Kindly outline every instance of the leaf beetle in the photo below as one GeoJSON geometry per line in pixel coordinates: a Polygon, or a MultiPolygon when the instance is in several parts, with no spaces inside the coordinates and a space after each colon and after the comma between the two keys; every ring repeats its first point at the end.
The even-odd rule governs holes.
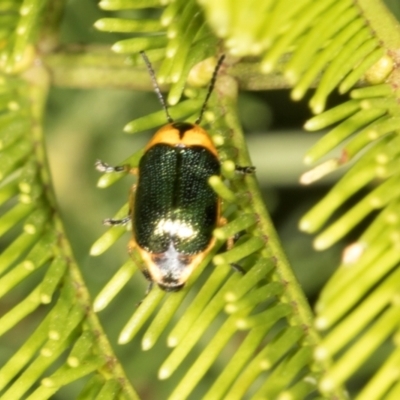
{"type": "MultiPolygon", "coordinates": [[[[136,248],[144,264],[139,267],[146,278],[150,283],[150,288],[154,282],[164,291],[179,291],[185,284],[194,270],[206,256],[216,242],[212,232],[215,228],[222,225],[224,220],[221,216],[221,200],[208,183],[208,179],[214,175],[220,176],[221,168],[217,150],[207,132],[199,126],[208,101],[214,87],[219,69],[225,57],[221,56],[215,68],[205,100],[195,123],[175,122],[170,115],[157,81],[151,64],[145,53],[141,53],[148,70],[157,96],[166,114],[168,124],[158,130],[145,148],[137,169],[133,170],[128,165],[113,167],[101,161],[96,161],[96,168],[101,172],[113,172],[128,171],[137,175],[137,183],[131,192],[129,215],[122,219],[107,219],[102,222],[107,225],[120,225],[132,222],[132,237],[128,245],[130,254],[136,248]]],[[[254,167],[238,167],[238,170],[249,168],[254,167]]]]}

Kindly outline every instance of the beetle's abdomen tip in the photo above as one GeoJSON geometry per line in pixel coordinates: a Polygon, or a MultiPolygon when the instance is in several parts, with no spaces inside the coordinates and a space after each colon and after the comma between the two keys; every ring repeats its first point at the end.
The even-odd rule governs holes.
{"type": "Polygon", "coordinates": [[[167,251],[157,254],[145,252],[142,252],[142,257],[146,258],[150,279],[162,289],[168,292],[176,292],[183,288],[193,270],[193,263],[192,265],[193,258],[192,256],[184,255],[176,251],[172,243],[171,243],[167,251]]]}
{"type": "Polygon", "coordinates": [[[170,282],[166,283],[162,282],[158,282],[158,286],[163,290],[167,292],[177,292],[181,290],[185,285],[185,283],[175,282],[170,282]]]}

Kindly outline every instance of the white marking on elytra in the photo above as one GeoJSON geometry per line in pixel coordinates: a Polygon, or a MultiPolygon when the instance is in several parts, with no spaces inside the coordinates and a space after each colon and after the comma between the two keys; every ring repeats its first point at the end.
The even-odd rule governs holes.
{"type": "Polygon", "coordinates": [[[157,224],[154,231],[155,235],[160,235],[167,234],[172,237],[175,236],[185,239],[197,236],[198,232],[194,230],[192,226],[180,220],[176,220],[166,219],[162,218],[157,224]]]}

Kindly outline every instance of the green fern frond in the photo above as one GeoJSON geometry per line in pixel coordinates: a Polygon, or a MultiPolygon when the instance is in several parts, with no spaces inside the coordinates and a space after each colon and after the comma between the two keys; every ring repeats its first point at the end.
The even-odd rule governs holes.
{"type": "MultiPolygon", "coordinates": [[[[176,0],[101,0],[100,8],[117,12],[115,18],[102,18],[94,24],[99,30],[125,34],[112,48],[117,55],[118,66],[135,66],[140,80],[144,70],[138,51],[145,50],[157,68],[158,81],[169,88],[168,100],[174,119],[194,121],[202,105],[207,84],[219,53],[228,53],[210,108],[205,115],[213,141],[218,145],[223,178],[212,177],[210,184],[223,200],[223,213],[228,223],[214,232],[217,243],[180,293],[166,294],[155,286],[120,330],[119,342],[124,345],[140,335],[143,351],[153,348],[165,334],[170,352],[165,359],[159,358],[159,378],[165,379],[183,370],[182,377],[170,392],[170,399],[184,399],[198,392],[211,399],[269,398],[282,400],[312,398],[347,398],[341,387],[373,352],[394,337],[393,352],[359,395],[358,399],[398,398],[399,386],[396,382],[398,365],[397,333],[398,319],[397,294],[399,177],[397,164],[399,123],[396,59],[400,41],[399,28],[378,0],[301,0],[297,2],[261,0],[247,2],[176,0]],[[314,244],[320,250],[336,242],[372,212],[382,210],[354,245],[347,247],[343,263],[321,294],[317,309],[316,329],[330,329],[321,341],[315,329],[311,311],[285,257],[261,200],[255,177],[235,174],[235,164],[251,165],[236,111],[237,85],[230,75],[259,66],[260,73],[278,72],[293,86],[292,99],[301,99],[310,87],[317,87],[309,105],[315,113],[323,112],[329,94],[338,88],[340,93],[350,92],[351,100],[310,120],[305,127],[313,131],[338,124],[305,155],[309,165],[325,157],[326,153],[347,141],[340,157],[323,162],[301,178],[307,184],[355,159],[354,165],[328,196],[302,219],[301,228],[312,233],[326,225],[333,214],[353,195],[374,184],[372,192],[320,234],[314,244]],[[216,372],[211,386],[202,386],[204,377],[212,370],[216,372]],[[237,234],[242,235],[228,251],[224,243],[237,234]],[[243,276],[229,267],[234,262],[247,272],[243,276]],[[351,89],[358,82],[370,87],[351,89]]],[[[0,335],[12,332],[18,324],[34,316],[39,322],[25,342],[0,370],[1,399],[46,399],[71,382],[86,380],[78,399],[137,398],[104,335],[71,252],[57,209],[45,155],[41,123],[48,84],[48,74],[32,60],[53,49],[57,39],[48,36],[38,47],[36,42],[58,25],[51,7],[61,8],[60,3],[41,0],[16,0],[0,3],[0,127],[0,203],[3,211],[0,221],[0,232],[5,248],[0,257],[0,296],[14,304],[0,319],[0,335]],[[51,26],[41,26],[51,19],[51,26]]],[[[141,266],[134,259],[124,263],[95,299],[94,309],[97,313],[122,296],[120,292],[141,266]]],[[[162,111],[129,122],[124,129],[131,134],[163,125],[166,117],[162,111]]],[[[126,233],[126,228],[112,227],[91,248],[92,255],[101,255],[126,233]]],[[[107,188],[127,174],[103,174],[97,186],[107,188]]],[[[144,151],[139,150],[121,163],[136,167],[144,151]]],[[[122,204],[115,218],[126,216],[129,207],[122,204]]],[[[49,68],[57,68],[48,55],[49,68]]]]}
{"type": "Polygon", "coordinates": [[[30,54],[39,31],[39,17],[46,1],[26,1],[10,3],[0,10],[0,18],[9,14],[16,18],[14,25],[10,25],[5,45],[2,49],[1,65],[6,73],[23,71],[25,78],[0,75],[0,201],[2,209],[0,220],[0,233],[5,247],[0,256],[0,296],[15,304],[0,319],[0,335],[11,332],[24,320],[37,320],[36,328],[28,324],[31,335],[0,369],[0,390],[2,399],[48,399],[65,385],[90,375],[96,376],[98,392],[109,392],[108,399],[119,398],[120,394],[132,398],[137,398],[115,358],[97,319],[91,310],[91,304],[86,288],[71,254],[57,210],[45,153],[41,124],[48,85],[48,75],[41,66],[32,66],[26,55],[30,54]],[[14,297],[22,299],[15,303],[14,297]]]}
{"type": "MultiPolygon", "coordinates": [[[[342,238],[370,214],[383,209],[356,242],[345,249],[342,262],[338,270],[323,290],[318,301],[316,325],[318,329],[329,330],[315,352],[316,359],[335,358],[335,361],[321,380],[320,387],[323,392],[328,392],[350,379],[369,358],[384,346],[389,346],[392,354],[359,394],[356,399],[378,399],[388,396],[393,398],[397,392],[394,375],[397,350],[397,343],[388,344],[389,339],[397,332],[399,312],[396,299],[398,288],[398,239],[397,224],[399,209],[399,169],[397,160],[400,124],[396,78],[397,74],[392,57],[400,45],[400,27],[379,2],[360,1],[358,5],[374,39],[380,46],[369,55],[376,53],[377,57],[365,68],[365,79],[375,85],[350,91],[351,100],[308,121],[305,127],[310,130],[321,129],[336,124],[306,155],[305,162],[311,164],[323,157],[332,149],[347,141],[338,158],[327,160],[302,176],[302,181],[307,184],[356,159],[345,175],[326,197],[302,218],[300,226],[304,231],[315,232],[325,225],[330,224],[315,238],[314,247],[320,250],[327,248],[342,238]],[[371,185],[373,190],[335,221],[329,222],[336,211],[353,196],[371,185]],[[387,34],[388,26],[391,34],[387,34]]],[[[348,89],[347,80],[353,84],[351,75],[366,61],[358,60],[358,66],[341,83],[338,90],[343,92],[348,89]]]]}
{"type": "MultiPolygon", "coordinates": [[[[220,242],[196,270],[185,287],[178,293],[167,295],[157,287],[153,288],[120,332],[119,343],[123,345],[142,333],[142,350],[149,350],[155,345],[162,332],[168,331],[167,344],[174,349],[163,363],[160,359],[159,379],[169,378],[183,362],[187,371],[170,395],[170,399],[186,399],[199,384],[210,368],[215,367],[224,348],[240,338],[241,344],[204,396],[208,398],[242,398],[253,391],[255,398],[274,398],[280,394],[297,398],[315,392],[318,377],[324,369],[324,365],[316,365],[311,373],[313,347],[319,342],[311,324],[311,314],[286,261],[258,194],[258,189],[253,177],[239,178],[234,171],[235,163],[248,166],[250,161],[236,116],[235,102],[236,96],[235,82],[227,77],[219,78],[216,91],[220,97],[207,114],[213,139],[220,147],[219,151],[225,182],[215,178],[209,182],[224,201],[224,214],[230,223],[214,232],[220,242]],[[193,349],[204,335],[214,337],[193,362],[185,361],[190,355],[193,359],[193,349]],[[241,232],[242,236],[232,249],[216,255],[216,252],[229,237],[241,232]],[[243,277],[231,271],[231,263],[237,263],[248,272],[243,277]],[[206,279],[205,267],[212,260],[215,266],[206,279]],[[194,296],[193,292],[198,292],[190,304],[185,306],[185,298],[194,296]],[[172,319],[176,313],[183,314],[177,323],[172,319]],[[196,283],[198,279],[205,280],[200,289],[196,283]],[[264,385],[254,383],[261,375],[264,385]],[[283,380],[281,370],[288,371],[283,380]],[[240,388],[234,383],[236,379],[240,384],[240,388]]],[[[161,82],[180,82],[179,92],[173,84],[167,101],[173,105],[179,100],[190,69],[205,57],[216,53],[216,46],[210,47],[209,55],[199,50],[199,57],[192,62],[189,54],[180,49],[199,49],[198,33],[191,29],[192,19],[172,17],[188,10],[193,13],[196,7],[193,2],[176,1],[163,10],[161,21],[169,20],[165,36],[148,36],[123,40],[112,46],[115,51],[129,54],[148,49],[151,57],[153,46],[162,46],[157,40],[164,40],[166,58],[160,65],[157,77],[161,82]],[[179,64],[185,72],[176,79],[174,67],[179,64]],[[174,35],[175,31],[185,31],[186,35],[174,35]],[[172,51],[175,41],[179,41],[176,52],[172,51]],[[171,100],[171,92],[179,94],[171,100]]],[[[95,299],[95,311],[101,311],[115,298],[138,268],[133,262],[127,261],[117,272],[95,299]]],[[[173,118],[194,121],[198,114],[205,94],[198,92],[195,98],[187,100],[171,108],[173,118]]],[[[165,113],[161,111],[129,123],[125,128],[126,133],[134,133],[165,124],[165,113]]],[[[144,32],[138,21],[102,19],[94,25],[101,30],[144,32]]],[[[92,245],[91,255],[98,255],[107,250],[124,232],[126,228],[112,227],[92,245]]],[[[98,186],[107,187],[118,179],[116,172],[101,176],[98,186]]],[[[103,8],[128,6],[128,2],[100,2],[103,8]]],[[[128,164],[131,168],[137,166],[141,152],[130,156],[128,164]]],[[[116,218],[123,217],[128,208],[126,204],[116,213],[116,218]]],[[[338,389],[336,394],[340,399],[343,395],[338,389]]]]}
{"type": "MultiPolygon", "coordinates": [[[[40,123],[46,86],[40,88],[37,82],[25,82],[19,79],[3,76],[2,93],[9,101],[2,110],[0,117],[4,123],[2,127],[3,139],[0,154],[2,162],[1,178],[3,182],[0,189],[3,209],[10,208],[1,218],[0,224],[2,236],[10,243],[0,256],[1,264],[1,297],[6,296],[17,288],[25,292],[24,298],[0,318],[0,334],[4,335],[32,313],[42,321],[30,337],[0,370],[0,389],[2,399],[16,399],[24,397],[31,399],[45,399],[50,397],[63,386],[92,373],[101,374],[104,385],[108,385],[108,379],[124,379],[122,369],[108,362],[114,357],[95,316],[90,310],[91,306],[86,290],[71,255],[56,211],[49,178],[49,171],[44,157],[40,123]],[[37,384],[43,374],[62,359],[60,368],[37,384]],[[88,334],[91,340],[85,352],[77,351],[84,341],[88,345],[88,334]],[[17,231],[17,236],[7,233],[12,229],[17,231]],[[35,279],[27,279],[34,275],[35,279]]],[[[120,381],[119,390],[135,398],[134,393],[127,382],[120,381]]],[[[30,69],[30,77],[44,78],[43,71],[30,69]]]]}
{"type": "MultiPolygon", "coordinates": [[[[293,371],[283,381],[278,373],[267,378],[268,385],[258,388],[258,396],[274,396],[284,390],[315,392],[315,385],[307,383],[296,389],[299,380],[304,379],[312,372],[305,366],[311,362],[311,343],[318,339],[311,334],[310,318],[305,303],[275,237],[262,203],[255,194],[258,190],[253,177],[239,177],[234,172],[234,163],[228,154],[232,148],[239,149],[238,162],[245,165],[250,161],[246,152],[238,122],[231,118],[234,114],[235,83],[227,78],[220,78],[217,89],[223,103],[215,103],[210,132],[215,140],[221,144],[220,153],[223,174],[229,182],[229,186],[218,178],[209,182],[225,202],[224,215],[230,220],[227,225],[216,230],[215,235],[220,242],[193,274],[187,285],[179,293],[167,294],[155,286],[132,315],[120,332],[119,343],[126,344],[139,334],[143,335],[141,341],[143,350],[149,350],[155,345],[163,332],[168,331],[167,344],[174,349],[163,363],[160,359],[159,379],[169,378],[182,363],[189,369],[169,398],[174,399],[186,398],[194,390],[208,370],[217,363],[221,351],[232,342],[242,337],[240,346],[204,397],[209,398],[241,398],[249,390],[255,391],[254,381],[281,363],[293,371]],[[185,359],[193,354],[193,349],[205,334],[214,337],[194,362],[188,364],[185,359]],[[232,249],[216,255],[214,254],[228,238],[239,232],[245,233],[232,249]],[[238,263],[248,272],[242,277],[229,266],[233,263],[238,263]],[[264,347],[263,356],[256,357],[259,362],[249,363],[257,355],[259,346],[264,347]],[[208,276],[205,267],[212,260],[215,266],[208,276]],[[241,379],[241,389],[232,389],[235,379],[241,379]],[[185,298],[194,296],[190,305],[186,305],[185,298]],[[199,278],[205,281],[200,289],[196,282],[199,278]],[[172,319],[176,313],[182,314],[178,322],[172,319]],[[271,341],[265,342],[267,334],[271,341]],[[306,324],[309,330],[303,331],[306,324]]],[[[123,265],[95,299],[95,310],[99,311],[105,307],[115,298],[138,268],[131,260],[123,265]]],[[[92,246],[92,254],[98,255],[109,248],[123,233],[126,228],[112,227],[92,246]]],[[[130,122],[126,131],[136,131],[138,126],[148,128],[159,125],[159,119],[152,115],[130,122]]],[[[102,187],[108,186],[107,176],[114,182],[115,172],[101,176],[100,181],[102,187]]],[[[183,115],[190,115],[201,107],[201,101],[197,104],[192,100],[186,102],[192,101],[195,108],[183,115]]],[[[126,215],[127,208],[125,204],[117,214],[117,218],[126,215]]],[[[171,115],[175,116],[176,106],[171,108],[171,115]]]]}
{"type": "MultiPolygon", "coordinates": [[[[316,353],[319,358],[334,356],[341,350],[346,347],[345,353],[340,355],[339,359],[321,383],[327,388],[340,384],[351,376],[362,363],[397,330],[397,318],[398,312],[396,298],[398,273],[395,269],[399,264],[397,223],[399,210],[399,169],[397,164],[398,132],[400,126],[398,121],[399,111],[398,106],[389,106],[397,101],[394,92],[383,97],[365,98],[356,101],[359,107],[350,117],[327,134],[307,155],[311,158],[322,149],[336,146],[346,135],[353,135],[338,160],[332,160],[333,169],[347,162],[368,146],[350,170],[322,201],[303,217],[301,224],[302,229],[312,232],[317,230],[325,224],[336,210],[352,196],[367,186],[372,184],[376,187],[352,208],[327,227],[315,240],[315,248],[325,249],[344,236],[368,215],[379,209],[383,209],[356,243],[347,248],[342,264],[322,292],[317,306],[318,316],[316,323],[319,329],[330,329],[316,353]],[[368,349],[363,347],[362,356],[353,356],[361,350],[359,346],[368,342],[368,349]],[[369,108],[378,101],[382,108],[369,108]],[[353,345],[349,345],[357,335],[359,339],[353,345]],[[374,346],[372,338],[376,341],[374,346]]],[[[379,384],[381,390],[377,391],[377,379],[382,379],[382,375],[379,371],[377,375],[360,395],[360,399],[380,398],[393,382],[386,382],[386,386],[379,384]]],[[[322,122],[326,114],[329,120],[329,111],[309,121],[310,124],[322,122]]],[[[375,95],[382,91],[387,92],[388,84],[376,87],[375,95]]],[[[364,89],[357,89],[350,94],[357,98],[364,89]]],[[[354,100],[339,107],[353,106],[354,100]]],[[[375,93],[369,87],[368,94],[375,93]]]]}
{"type": "Polygon", "coordinates": [[[251,4],[246,3],[241,6],[231,7],[230,2],[218,2],[203,0],[201,2],[207,14],[207,19],[217,35],[224,39],[224,43],[232,54],[242,56],[262,56],[261,69],[266,74],[278,68],[293,86],[292,95],[293,100],[300,100],[318,78],[317,90],[310,101],[310,105],[315,114],[324,111],[327,96],[338,86],[341,93],[346,93],[384,54],[384,50],[379,44],[379,38],[375,36],[369,25],[369,21],[363,17],[361,5],[348,0],[322,0],[317,3],[310,0],[298,1],[295,5],[288,1],[271,2],[267,0],[251,4]],[[290,59],[282,64],[281,60],[284,55],[290,53],[290,59]]]}
{"type": "MultiPolygon", "coordinates": [[[[346,93],[361,79],[376,86],[353,90],[350,95],[354,99],[309,121],[305,127],[314,130],[342,121],[306,154],[305,162],[313,163],[352,135],[339,158],[326,161],[302,177],[304,183],[309,183],[347,163],[359,155],[359,160],[332,191],[302,219],[300,225],[303,230],[313,232],[320,228],[347,199],[373,181],[384,180],[381,184],[316,238],[315,248],[325,249],[340,239],[374,210],[386,208],[355,245],[349,249],[351,262],[346,260],[322,293],[318,305],[317,328],[331,330],[316,351],[316,357],[321,360],[336,356],[343,347],[347,347],[321,380],[320,389],[327,394],[346,381],[397,328],[398,312],[395,299],[396,276],[395,269],[399,261],[396,229],[399,179],[397,161],[399,114],[397,86],[396,53],[400,45],[400,26],[379,1],[300,1],[294,6],[288,2],[262,2],[268,16],[260,16],[258,7],[232,8],[225,2],[202,1],[215,32],[225,40],[226,45],[234,55],[262,55],[261,69],[266,73],[278,67],[293,86],[292,99],[301,99],[314,80],[318,78],[317,88],[310,101],[311,108],[317,114],[324,110],[327,97],[337,86],[340,93],[346,93]],[[263,21],[244,32],[250,14],[252,21],[263,21]],[[282,56],[289,52],[291,57],[280,64],[282,56]],[[362,335],[353,345],[349,344],[361,331],[362,335]]],[[[394,381],[379,371],[358,397],[364,399],[380,398],[390,389],[394,381]]],[[[387,372],[389,367],[385,365],[382,370],[387,372]]],[[[387,362],[394,368],[393,360],[387,362]]]]}
{"type": "MultiPolygon", "coordinates": [[[[117,53],[134,55],[140,51],[146,50],[153,61],[158,60],[163,60],[158,70],[157,79],[160,84],[169,83],[171,85],[167,101],[172,105],[177,104],[181,97],[190,72],[195,65],[217,53],[217,40],[211,33],[204,19],[202,12],[195,0],[184,1],[179,0],[166,5],[158,19],[150,20],[138,19],[140,20],[108,18],[98,20],[95,24],[96,28],[103,31],[120,32],[129,32],[136,36],[119,41],[113,45],[112,50],[117,53]]],[[[152,7],[161,7],[164,3],[160,1],[127,2],[123,1],[104,0],[99,3],[100,7],[106,10],[119,10],[127,8],[134,9],[152,7]]],[[[133,56],[134,62],[139,62],[135,56],[133,56]]]]}
{"type": "Polygon", "coordinates": [[[7,2],[2,6],[0,6],[0,19],[6,23],[1,24],[2,34],[1,33],[2,46],[0,43],[0,69],[8,73],[14,73],[22,71],[32,62],[34,55],[34,51],[33,44],[37,39],[39,23],[44,8],[48,0],[31,0],[29,1],[19,1],[7,2]]]}

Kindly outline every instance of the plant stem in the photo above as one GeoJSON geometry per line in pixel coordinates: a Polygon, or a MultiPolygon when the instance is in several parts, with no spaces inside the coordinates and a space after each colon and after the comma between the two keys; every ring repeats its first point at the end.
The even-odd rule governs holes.
{"type": "MultiPolygon", "coordinates": [[[[52,85],[61,87],[88,88],[109,87],[133,90],[150,91],[154,90],[146,68],[133,66],[129,56],[114,53],[110,51],[108,46],[92,46],[70,45],[59,51],[42,55],[44,64],[49,71],[52,85]]],[[[237,79],[240,89],[247,90],[272,90],[291,87],[280,74],[262,74],[259,70],[259,63],[244,61],[228,66],[229,74],[237,79]]],[[[167,86],[162,86],[162,90],[166,90],[167,86]]]]}
{"type": "Polygon", "coordinates": [[[400,47],[400,25],[393,14],[389,10],[382,0],[356,0],[355,2],[361,11],[374,33],[382,43],[383,47],[390,51],[394,54],[390,54],[395,58],[395,61],[399,61],[398,51],[396,54],[396,52],[400,47]]]}

